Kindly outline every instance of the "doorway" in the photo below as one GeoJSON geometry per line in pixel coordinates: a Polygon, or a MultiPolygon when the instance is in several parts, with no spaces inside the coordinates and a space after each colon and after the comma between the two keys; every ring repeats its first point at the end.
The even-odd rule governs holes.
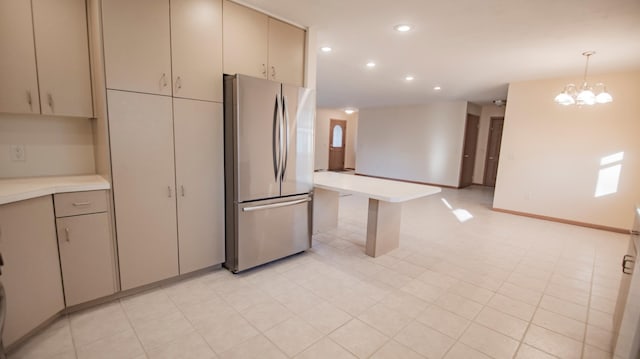
{"type": "Polygon", "coordinates": [[[468,114],[467,116],[465,133],[464,142],[462,164],[459,187],[460,188],[466,187],[472,184],[473,180],[473,175],[475,163],[476,151],[479,128],[479,116],[468,114]]]}
{"type": "Polygon", "coordinates": [[[504,117],[491,117],[490,121],[489,136],[485,163],[484,178],[483,184],[495,188],[497,175],[501,144],[504,122],[504,117]]]}
{"type": "Polygon", "coordinates": [[[346,132],[347,120],[342,120],[330,119],[329,148],[329,160],[328,169],[331,171],[344,171],[346,136],[346,132]]]}

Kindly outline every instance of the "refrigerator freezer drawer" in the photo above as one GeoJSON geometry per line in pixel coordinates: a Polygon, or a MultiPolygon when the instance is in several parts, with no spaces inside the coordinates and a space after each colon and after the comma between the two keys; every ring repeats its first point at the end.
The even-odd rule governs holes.
{"type": "Polygon", "coordinates": [[[304,195],[246,203],[235,204],[236,228],[236,237],[234,247],[227,259],[225,266],[234,272],[238,272],[309,249],[311,245],[311,196],[304,195]]]}

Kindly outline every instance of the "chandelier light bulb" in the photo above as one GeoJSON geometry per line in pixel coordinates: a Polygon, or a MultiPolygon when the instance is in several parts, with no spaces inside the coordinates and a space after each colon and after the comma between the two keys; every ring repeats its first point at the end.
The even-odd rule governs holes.
{"type": "Polygon", "coordinates": [[[554,101],[559,104],[564,106],[573,105],[587,105],[602,104],[612,102],[613,100],[612,96],[606,91],[606,86],[602,83],[596,83],[593,87],[587,82],[588,66],[590,56],[594,55],[595,51],[588,51],[581,54],[586,57],[586,60],[582,87],[579,89],[573,84],[568,84],[564,87],[563,91],[554,98],[554,101]],[[594,92],[594,88],[598,94],[597,97],[594,92]]]}
{"type": "Polygon", "coordinates": [[[605,92],[600,92],[596,97],[596,102],[600,104],[608,103],[613,101],[613,99],[611,95],[609,93],[605,92]]]}

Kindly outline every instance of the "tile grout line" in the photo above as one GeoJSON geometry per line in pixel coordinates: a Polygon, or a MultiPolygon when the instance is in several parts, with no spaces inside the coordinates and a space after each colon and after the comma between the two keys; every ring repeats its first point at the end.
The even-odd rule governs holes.
{"type": "MultiPolygon", "coordinates": [[[[542,291],[540,298],[534,309],[533,314],[530,320],[528,321],[527,326],[519,343],[514,354],[514,358],[520,350],[523,345],[526,345],[525,340],[536,314],[540,308],[540,305],[547,289],[551,283],[551,279],[560,261],[560,255],[555,261],[554,266],[554,271],[552,271],[546,281],[545,287],[542,291]]],[[[556,357],[556,356],[543,350],[539,348],[535,347],[536,349],[556,357]]]]}
{"type": "Polygon", "coordinates": [[[591,310],[591,304],[593,289],[593,280],[595,275],[595,271],[596,253],[594,252],[591,277],[590,285],[589,290],[589,295],[587,305],[587,310],[585,322],[585,327],[583,335],[583,343],[581,353],[581,358],[584,358],[585,351],[587,343],[586,338],[587,340],[587,334],[589,325],[589,321],[591,310]]]}

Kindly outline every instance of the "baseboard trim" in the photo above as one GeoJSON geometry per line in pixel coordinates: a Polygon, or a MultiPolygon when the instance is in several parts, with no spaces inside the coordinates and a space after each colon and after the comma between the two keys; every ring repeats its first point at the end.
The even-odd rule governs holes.
{"type": "Polygon", "coordinates": [[[560,223],[573,225],[595,229],[618,233],[629,234],[631,230],[620,228],[607,226],[584,222],[577,221],[554,217],[535,214],[531,213],[516,211],[505,209],[493,207],[492,210],[498,212],[527,217],[544,220],[560,223]]]}
{"type": "Polygon", "coordinates": [[[384,179],[398,181],[402,182],[418,184],[434,186],[447,188],[454,189],[458,189],[459,187],[440,184],[430,183],[417,181],[401,179],[389,177],[377,176],[359,173],[356,172],[355,175],[374,178],[384,179]]]}

